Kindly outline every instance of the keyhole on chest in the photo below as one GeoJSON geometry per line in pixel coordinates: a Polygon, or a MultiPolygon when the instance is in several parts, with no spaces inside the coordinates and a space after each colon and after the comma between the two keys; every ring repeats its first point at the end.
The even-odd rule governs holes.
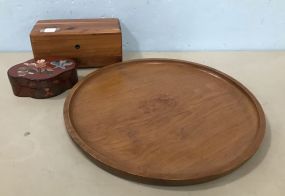
{"type": "Polygon", "coordinates": [[[78,44],[77,43],[74,47],[76,48],[74,49],[80,49],[80,45],[78,44]]]}

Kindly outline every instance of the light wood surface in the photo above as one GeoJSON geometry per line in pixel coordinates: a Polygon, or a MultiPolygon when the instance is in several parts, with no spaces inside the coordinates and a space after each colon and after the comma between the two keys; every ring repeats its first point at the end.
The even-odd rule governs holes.
{"type": "MultiPolygon", "coordinates": [[[[32,58],[32,52],[24,52],[0,53],[0,74],[4,77],[0,77],[0,122],[1,126],[0,149],[0,195],[11,196],[19,195],[24,196],[59,196],[66,195],[73,196],[84,195],[89,196],[100,195],[104,196],[119,195],[155,196],[159,195],[168,196],[188,196],[192,195],[203,196],[250,196],[254,195],[263,196],[285,196],[285,172],[284,168],[285,160],[285,128],[284,124],[285,108],[285,77],[285,51],[245,52],[163,52],[125,53],[124,59],[143,58],[177,58],[208,65],[234,77],[248,88],[260,102],[266,115],[267,127],[264,139],[256,154],[238,169],[230,174],[210,182],[196,185],[177,187],[155,186],[137,183],[117,177],[95,166],[93,162],[86,158],[71,140],[65,128],[62,112],[64,103],[68,92],[52,98],[41,100],[29,98],[14,97],[7,75],[7,71],[9,67],[32,58]]],[[[79,69],[78,74],[80,80],[95,69],[79,69]]]]}
{"type": "Polygon", "coordinates": [[[263,138],[265,127],[265,118],[261,106],[249,91],[239,83],[225,74],[211,68],[194,63],[184,61],[161,59],[150,59],[146,60],[138,60],[111,65],[93,73],[88,76],[72,89],[66,101],[64,111],[65,123],[68,131],[73,140],[101,166],[111,172],[124,177],[146,183],[169,185],[181,185],[197,183],[212,180],[229,172],[238,167],[247,160],[255,153],[263,138]]]}

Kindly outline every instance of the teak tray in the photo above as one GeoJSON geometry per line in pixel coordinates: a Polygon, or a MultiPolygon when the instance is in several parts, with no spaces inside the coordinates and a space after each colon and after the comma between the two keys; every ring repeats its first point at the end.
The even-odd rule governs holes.
{"type": "Polygon", "coordinates": [[[123,177],[145,183],[168,185],[184,185],[205,182],[227,174],[238,167],[251,157],[257,150],[263,138],[265,130],[265,118],[262,108],[254,96],[241,84],[232,78],[221,72],[206,66],[184,61],[161,59],[146,59],[114,64],[92,73],[74,87],[66,100],[64,108],[64,117],[67,130],[74,142],[95,161],[97,165],[114,174],[123,177]]]}

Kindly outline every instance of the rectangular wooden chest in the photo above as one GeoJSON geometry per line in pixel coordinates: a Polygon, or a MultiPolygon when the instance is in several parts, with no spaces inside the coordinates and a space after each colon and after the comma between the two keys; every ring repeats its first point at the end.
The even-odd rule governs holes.
{"type": "Polygon", "coordinates": [[[31,43],[34,56],[35,59],[54,57],[72,58],[76,60],[78,67],[101,67],[110,64],[122,61],[122,36],[119,19],[105,19],[78,19],[56,20],[41,20],[36,23],[30,34],[31,43]]]}

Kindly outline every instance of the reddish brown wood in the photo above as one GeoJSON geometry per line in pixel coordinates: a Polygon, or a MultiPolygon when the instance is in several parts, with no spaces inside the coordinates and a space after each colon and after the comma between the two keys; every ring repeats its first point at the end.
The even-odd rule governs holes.
{"type": "Polygon", "coordinates": [[[122,37],[119,19],[70,19],[68,20],[42,20],[38,21],[32,30],[30,35],[33,52],[35,58],[43,58],[57,56],[68,58],[72,58],[76,60],[79,68],[84,67],[101,67],[110,64],[122,61],[122,37]],[[56,32],[43,32],[45,28],[56,28],[56,32]]]}
{"type": "Polygon", "coordinates": [[[39,98],[37,99],[52,97],[57,95],[72,87],[78,81],[75,62],[71,59],[53,58],[48,59],[44,59],[36,60],[32,59],[26,62],[18,64],[12,67],[8,71],[8,75],[13,91],[16,96],[24,97],[28,97],[39,98]]]}
{"type": "Polygon", "coordinates": [[[263,110],[254,96],[239,82],[221,72],[206,66],[186,61],[158,59],[147,59],[126,62],[112,65],[90,74],[73,88],[66,100],[64,108],[64,118],[68,133],[77,145],[94,160],[96,164],[114,174],[130,179],[146,183],[169,185],[181,185],[198,183],[214,179],[230,172],[240,166],[254,154],[262,141],[265,129],[265,120],[263,110]]]}

